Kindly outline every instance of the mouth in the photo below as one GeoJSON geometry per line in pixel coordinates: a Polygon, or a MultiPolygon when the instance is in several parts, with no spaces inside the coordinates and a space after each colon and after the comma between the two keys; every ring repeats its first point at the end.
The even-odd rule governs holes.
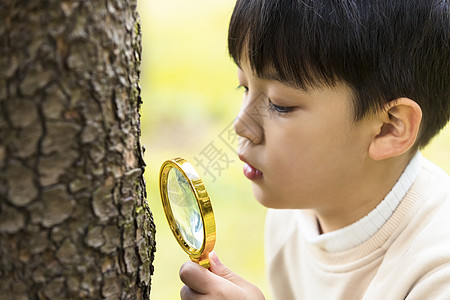
{"type": "Polygon", "coordinates": [[[250,180],[253,181],[260,179],[262,179],[264,173],[253,166],[249,163],[247,161],[243,155],[239,155],[239,159],[244,162],[243,171],[244,175],[250,180]]]}

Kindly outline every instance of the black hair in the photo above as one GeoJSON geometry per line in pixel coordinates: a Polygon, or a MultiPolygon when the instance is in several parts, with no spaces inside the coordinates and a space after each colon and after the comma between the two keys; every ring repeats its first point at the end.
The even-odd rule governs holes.
{"type": "Polygon", "coordinates": [[[449,0],[237,0],[231,19],[228,34],[228,46],[230,55],[239,67],[243,57],[247,57],[253,72],[257,75],[264,78],[274,71],[279,81],[307,90],[323,86],[334,86],[338,81],[346,84],[353,90],[355,122],[370,113],[383,109],[384,104],[401,97],[406,97],[416,101],[424,113],[416,147],[423,147],[444,127],[450,117],[450,15],[449,0]]]}

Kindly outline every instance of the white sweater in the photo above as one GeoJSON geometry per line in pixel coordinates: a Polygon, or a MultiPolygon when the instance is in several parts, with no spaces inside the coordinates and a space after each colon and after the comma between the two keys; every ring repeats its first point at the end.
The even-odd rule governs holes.
{"type": "Polygon", "coordinates": [[[333,233],[317,236],[315,226],[316,222],[314,218],[308,220],[307,213],[299,210],[269,210],[266,223],[266,261],[274,299],[280,300],[309,299],[313,300],[332,299],[381,299],[386,300],[411,299],[450,299],[450,178],[443,170],[421,157],[413,159],[390,193],[377,208],[389,201],[392,207],[392,194],[400,195],[404,189],[403,197],[392,210],[387,219],[377,223],[373,212],[367,217],[350,226],[333,233]],[[373,231],[363,229],[370,223],[378,228],[373,231]]]}

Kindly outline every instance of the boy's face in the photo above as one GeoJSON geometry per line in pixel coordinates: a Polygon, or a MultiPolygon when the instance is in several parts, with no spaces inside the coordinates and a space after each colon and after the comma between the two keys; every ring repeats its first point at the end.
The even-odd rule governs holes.
{"type": "Polygon", "coordinates": [[[265,206],[273,208],[312,208],[333,211],[343,207],[357,195],[358,183],[362,181],[369,160],[368,149],[375,129],[374,122],[367,118],[357,122],[353,122],[351,95],[350,89],[344,85],[338,85],[332,89],[327,87],[313,90],[307,92],[297,88],[289,87],[276,80],[264,79],[255,76],[247,63],[243,62],[238,72],[239,83],[246,89],[241,110],[235,122],[235,131],[242,137],[238,151],[242,160],[248,163],[244,168],[244,172],[248,178],[252,180],[255,197],[265,206]]]}

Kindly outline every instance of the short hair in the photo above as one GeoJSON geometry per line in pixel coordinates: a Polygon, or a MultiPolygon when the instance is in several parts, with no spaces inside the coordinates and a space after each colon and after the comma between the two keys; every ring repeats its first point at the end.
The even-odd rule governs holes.
{"type": "Polygon", "coordinates": [[[420,148],[426,145],[446,124],[450,117],[450,12],[448,0],[257,0],[237,0],[230,22],[228,34],[228,47],[230,55],[239,67],[242,56],[247,57],[253,72],[260,77],[270,76],[269,72],[276,72],[276,78],[280,81],[306,90],[323,86],[335,86],[337,82],[343,82],[353,90],[354,121],[360,120],[369,113],[382,110],[385,104],[398,98],[405,97],[412,99],[420,106],[423,112],[422,123],[415,147],[420,148]]]}

